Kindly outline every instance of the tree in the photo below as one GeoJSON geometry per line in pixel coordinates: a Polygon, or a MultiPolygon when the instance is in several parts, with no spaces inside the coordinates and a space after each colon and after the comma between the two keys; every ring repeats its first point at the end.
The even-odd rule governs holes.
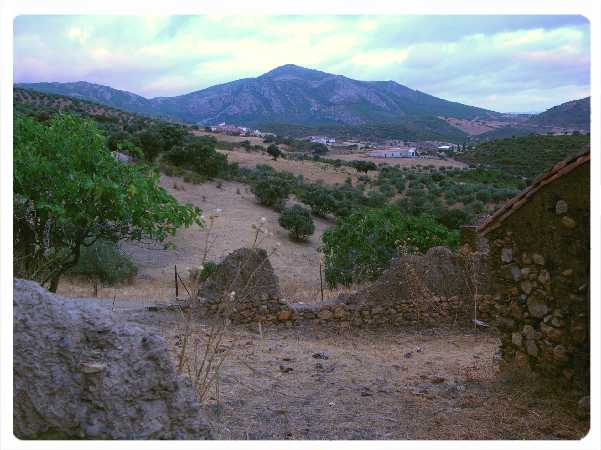
{"type": "Polygon", "coordinates": [[[201,225],[200,210],[190,205],[181,205],[159,185],[159,173],[145,165],[131,165],[118,162],[105,147],[105,140],[93,122],[71,115],[57,115],[47,125],[38,123],[29,118],[16,117],[14,129],[14,194],[13,198],[14,254],[15,276],[37,280],[55,292],[61,276],[79,261],[82,247],[89,247],[99,240],[114,242],[124,239],[137,240],[148,239],[162,241],[182,226],[201,225]]]}
{"type": "Polygon", "coordinates": [[[183,146],[175,146],[170,151],[165,154],[164,158],[175,165],[189,168],[202,175],[209,177],[217,177],[227,170],[228,165],[226,156],[216,151],[213,140],[201,137],[195,138],[183,146]]]}
{"type": "Polygon", "coordinates": [[[153,162],[160,153],[164,151],[165,147],[165,143],[161,135],[155,130],[150,129],[139,132],[136,136],[138,141],[139,146],[142,150],[145,160],[149,162],[153,162]]]}
{"type": "Polygon", "coordinates": [[[371,209],[354,212],[347,217],[338,219],[335,227],[325,231],[322,237],[325,260],[325,279],[332,288],[338,284],[346,285],[356,282],[375,279],[388,267],[392,257],[396,255],[399,245],[403,244],[410,253],[424,252],[434,246],[440,245],[457,246],[458,232],[452,232],[429,216],[404,216],[397,208],[388,207],[380,209],[371,209]]]}
{"type": "Polygon", "coordinates": [[[276,175],[265,175],[260,177],[252,184],[251,189],[259,203],[265,206],[272,207],[278,210],[282,208],[292,189],[290,183],[276,175]]]}
{"type": "Polygon", "coordinates": [[[279,148],[276,144],[270,144],[267,149],[267,153],[272,157],[274,161],[278,159],[277,158],[282,156],[282,153],[279,148]]]}
{"type": "Polygon", "coordinates": [[[369,161],[365,161],[355,160],[356,161],[351,161],[350,165],[358,172],[364,172],[366,175],[369,170],[377,170],[377,166],[373,162],[369,161]]]}
{"type": "Polygon", "coordinates": [[[319,185],[308,185],[300,192],[300,198],[302,202],[310,206],[313,213],[318,216],[324,217],[328,214],[336,211],[337,202],[332,193],[327,187],[319,185]]]}
{"type": "Polygon", "coordinates": [[[294,205],[293,207],[284,209],[279,219],[279,224],[289,232],[291,238],[302,241],[306,239],[315,232],[315,226],[308,210],[299,205],[294,205]]]}
{"type": "Polygon", "coordinates": [[[327,145],[317,142],[313,143],[312,142],[311,149],[312,153],[315,155],[322,155],[326,154],[329,150],[327,146],[327,145]]]}

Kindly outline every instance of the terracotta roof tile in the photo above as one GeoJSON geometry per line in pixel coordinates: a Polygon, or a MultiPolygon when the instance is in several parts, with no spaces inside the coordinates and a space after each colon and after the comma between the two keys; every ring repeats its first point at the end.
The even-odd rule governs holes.
{"type": "Polygon", "coordinates": [[[507,202],[491,216],[483,222],[479,229],[479,234],[484,235],[497,228],[510,216],[532,198],[536,192],[546,185],[553,182],[584,164],[590,161],[590,149],[587,152],[562,161],[554,165],[553,168],[536,178],[530,186],[507,202]]]}

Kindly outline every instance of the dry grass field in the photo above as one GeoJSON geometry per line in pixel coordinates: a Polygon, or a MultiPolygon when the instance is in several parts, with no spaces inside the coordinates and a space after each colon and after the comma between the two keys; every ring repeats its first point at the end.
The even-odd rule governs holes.
{"type": "MultiPolygon", "coordinates": [[[[278,224],[279,214],[272,209],[259,205],[247,185],[235,182],[209,182],[199,185],[184,183],[181,178],[161,176],[161,185],[182,203],[190,203],[201,208],[206,216],[216,214],[211,230],[194,227],[179,230],[174,237],[168,239],[167,243],[175,245],[175,249],[166,249],[162,246],[131,242],[123,243],[122,248],[133,257],[138,267],[138,274],[132,285],[101,288],[100,297],[143,298],[150,300],[168,300],[174,298],[174,265],[185,279],[189,269],[197,268],[202,262],[205,248],[207,248],[207,260],[217,261],[238,248],[249,246],[253,243],[255,232],[251,226],[266,218],[265,227],[270,231],[270,235],[260,234],[258,245],[270,251],[279,244],[277,251],[269,258],[279,279],[284,297],[291,301],[310,303],[320,299],[320,259],[318,249],[323,231],[335,223],[316,217],[314,221],[316,230],[307,242],[302,243],[290,241],[287,231],[278,224]]],[[[68,296],[90,296],[93,289],[90,283],[77,280],[63,279],[59,287],[59,293],[68,296]]],[[[337,296],[338,292],[325,289],[324,295],[325,299],[337,296]]]]}
{"type": "Polygon", "coordinates": [[[260,145],[266,148],[269,144],[264,144],[263,139],[259,137],[249,136],[250,137],[242,136],[236,136],[219,133],[215,133],[202,130],[192,130],[191,133],[196,136],[211,136],[220,141],[231,143],[240,143],[247,140],[253,145],[260,145]]]}
{"type": "Polygon", "coordinates": [[[314,183],[321,182],[328,185],[341,184],[349,177],[356,183],[358,174],[355,170],[349,167],[335,167],[330,164],[311,161],[302,161],[282,159],[281,158],[275,161],[268,155],[255,152],[235,151],[220,151],[227,156],[230,162],[237,162],[242,167],[249,168],[253,168],[260,164],[266,164],[272,166],[275,170],[282,171],[287,171],[296,175],[302,175],[306,180],[314,183]]]}
{"type": "Polygon", "coordinates": [[[372,161],[376,164],[384,163],[392,166],[407,167],[425,166],[432,165],[436,167],[446,167],[463,168],[468,166],[465,163],[451,159],[444,160],[440,159],[402,158],[385,158],[369,157],[365,154],[360,154],[356,153],[354,154],[342,154],[329,156],[334,159],[340,159],[345,161],[362,160],[372,161]]]}

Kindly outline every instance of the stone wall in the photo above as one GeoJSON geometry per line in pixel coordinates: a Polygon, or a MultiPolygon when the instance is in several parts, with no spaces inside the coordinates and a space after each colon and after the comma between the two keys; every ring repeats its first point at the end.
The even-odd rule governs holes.
{"type": "Polygon", "coordinates": [[[532,368],[536,371],[583,385],[588,385],[589,363],[589,230],[589,164],[587,163],[547,185],[529,197],[527,202],[504,220],[502,224],[488,233],[490,248],[490,267],[494,292],[496,324],[500,331],[502,357],[505,362],[532,368]]]}
{"type": "MultiPolygon", "coordinates": [[[[351,295],[344,295],[335,300],[322,303],[310,304],[289,303],[280,297],[276,277],[263,249],[240,249],[231,254],[220,264],[216,274],[207,280],[206,286],[200,289],[201,302],[193,307],[201,315],[225,314],[235,323],[251,323],[255,322],[297,324],[309,321],[321,324],[338,324],[342,326],[371,327],[384,325],[463,326],[472,324],[474,305],[473,293],[477,295],[479,312],[478,319],[485,321],[491,320],[492,298],[489,294],[489,283],[485,274],[479,273],[473,281],[467,272],[463,259],[445,247],[437,247],[430,250],[426,255],[401,257],[393,262],[390,268],[375,282],[351,295]],[[473,292],[473,282],[477,285],[477,292],[473,292]],[[259,284],[267,289],[254,289],[259,284]],[[242,276],[236,268],[244,268],[242,276]]],[[[483,254],[476,254],[474,262],[477,267],[485,267],[483,254]]]]}

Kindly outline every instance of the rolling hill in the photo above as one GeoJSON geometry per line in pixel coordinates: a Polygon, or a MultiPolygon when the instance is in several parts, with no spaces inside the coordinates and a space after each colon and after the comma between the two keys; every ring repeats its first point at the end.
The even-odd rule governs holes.
{"type": "Polygon", "coordinates": [[[567,102],[553,107],[545,111],[530,118],[529,123],[540,126],[553,127],[571,128],[588,131],[590,130],[590,97],[580,99],[567,102]]]}

